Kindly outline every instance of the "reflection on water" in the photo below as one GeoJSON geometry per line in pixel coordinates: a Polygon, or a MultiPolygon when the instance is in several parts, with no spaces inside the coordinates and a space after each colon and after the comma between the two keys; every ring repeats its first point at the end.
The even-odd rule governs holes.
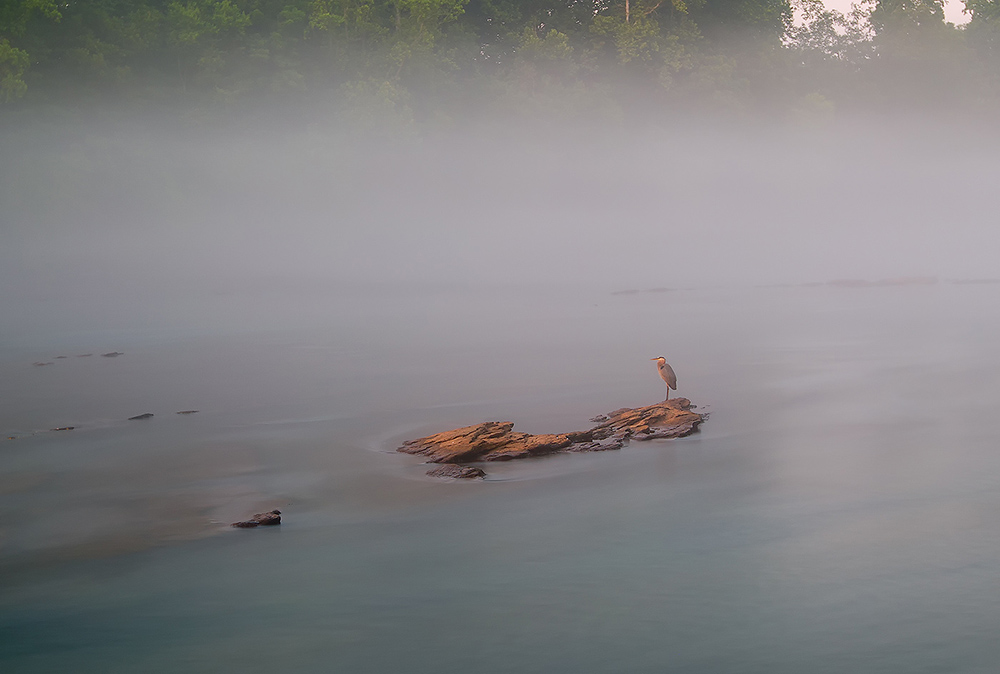
{"type": "Polygon", "coordinates": [[[1000,593],[991,577],[1000,539],[997,453],[1000,319],[982,307],[995,306],[997,287],[940,284],[916,287],[723,289],[630,294],[489,292],[373,297],[363,304],[333,295],[276,322],[263,318],[230,331],[208,327],[101,336],[66,330],[59,345],[5,350],[0,368],[0,431],[18,439],[0,443],[1,662],[5,671],[444,671],[986,672],[997,660],[990,627],[1000,619],[1000,593]],[[593,414],[660,399],[662,385],[648,359],[663,352],[678,371],[680,393],[712,412],[700,435],[675,441],[634,444],[621,451],[498,464],[483,483],[427,480],[418,459],[391,452],[403,439],[488,419],[511,420],[528,433],[582,428],[593,414]],[[281,528],[235,532],[225,524],[275,506],[285,513],[281,528]],[[68,358],[34,369],[34,360],[100,349],[124,351],[118,359],[68,358]],[[147,421],[126,421],[143,411],[156,414],[147,421]]]}

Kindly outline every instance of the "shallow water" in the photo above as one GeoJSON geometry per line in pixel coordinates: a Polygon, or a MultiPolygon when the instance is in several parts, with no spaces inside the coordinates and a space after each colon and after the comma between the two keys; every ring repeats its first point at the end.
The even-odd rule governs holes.
{"type": "Polygon", "coordinates": [[[1000,394],[998,286],[940,284],[923,286],[714,289],[616,295],[603,291],[413,291],[409,296],[334,292],[290,305],[278,297],[226,297],[224,313],[201,305],[192,315],[217,315],[216,323],[167,321],[137,329],[96,331],[85,322],[3,350],[0,365],[0,432],[11,439],[0,443],[0,665],[5,672],[259,671],[698,672],[993,672],[999,654],[991,628],[1000,620],[1000,591],[992,576],[1000,548],[1000,463],[995,402],[1000,394]],[[700,433],[685,439],[633,444],[620,451],[489,465],[486,482],[428,480],[418,459],[391,451],[404,439],[489,419],[513,420],[525,432],[584,429],[593,414],[658,401],[662,386],[649,359],[662,353],[675,366],[682,394],[712,414],[700,433]],[[225,524],[275,506],[285,513],[280,529],[232,530],[225,524]]]}

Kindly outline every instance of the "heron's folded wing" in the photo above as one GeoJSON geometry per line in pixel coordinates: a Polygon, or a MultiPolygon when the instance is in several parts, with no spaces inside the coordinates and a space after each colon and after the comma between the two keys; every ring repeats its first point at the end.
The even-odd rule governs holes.
{"type": "Polygon", "coordinates": [[[664,368],[667,383],[670,388],[676,390],[677,386],[676,376],[674,372],[669,364],[665,363],[664,368]]]}

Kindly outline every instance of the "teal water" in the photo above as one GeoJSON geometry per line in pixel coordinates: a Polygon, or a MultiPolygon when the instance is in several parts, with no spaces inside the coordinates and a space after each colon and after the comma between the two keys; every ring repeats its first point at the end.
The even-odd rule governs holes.
{"type": "Polygon", "coordinates": [[[1000,613],[995,567],[1000,551],[1000,439],[997,287],[941,283],[925,287],[720,289],[613,295],[604,291],[411,292],[408,296],[340,292],[308,299],[226,298],[226,315],[201,305],[189,324],[176,316],[136,327],[98,330],[84,321],[3,347],[0,369],[0,431],[0,484],[0,669],[5,672],[789,672],[993,672],[1000,652],[993,635],[1000,613]],[[513,420],[522,431],[553,432],[584,428],[593,414],[658,401],[662,386],[649,359],[662,353],[675,366],[682,394],[712,414],[700,433],[685,439],[631,445],[620,451],[490,465],[487,481],[453,482],[425,479],[420,461],[391,451],[404,439],[481,420],[513,420]],[[275,506],[285,513],[280,529],[232,530],[226,523],[275,506]],[[124,421],[144,411],[156,414],[148,421],[124,421]],[[108,360],[96,354],[113,349],[126,355],[108,360]]]}

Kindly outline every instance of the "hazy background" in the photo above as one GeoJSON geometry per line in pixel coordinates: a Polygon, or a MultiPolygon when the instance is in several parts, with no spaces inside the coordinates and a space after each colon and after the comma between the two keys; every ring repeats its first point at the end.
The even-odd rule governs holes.
{"type": "Polygon", "coordinates": [[[97,0],[93,2],[0,1],[0,512],[0,668],[5,672],[330,672],[745,672],[755,674],[993,672],[1000,596],[996,581],[1000,378],[996,199],[1000,86],[993,39],[1000,15],[990,0],[972,0],[968,29],[944,24],[943,3],[880,0],[851,20],[785,0],[647,2],[556,5],[518,0],[341,3],[307,0],[97,0]],[[488,465],[486,481],[431,480],[419,458],[394,452],[404,440],[488,420],[510,420],[529,433],[580,431],[595,414],[662,401],[663,387],[649,358],[663,354],[677,371],[681,394],[710,415],[697,435],[606,452],[488,465]],[[278,507],[282,526],[239,531],[228,524],[278,507]]]}
{"type": "Polygon", "coordinates": [[[352,292],[360,288],[511,287],[559,286],[615,290],[820,282],[838,279],[876,280],[918,276],[949,280],[994,278],[998,237],[991,193],[1000,176],[991,132],[962,127],[943,133],[939,120],[873,119],[855,123],[801,128],[752,123],[743,126],[685,121],[681,128],[630,130],[572,127],[545,131],[489,126],[462,128],[421,138],[356,137],[327,129],[296,129],[270,123],[254,129],[160,129],[151,124],[91,125],[44,137],[39,133],[7,141],[7,156],[23,152],[4,169],[0,278],[4,294],[3,331],[9,343],[27,343],[53,331],[131,317],[162,328],[176,321],[215,320],[191,307],[212,298],[268,296],[352,292]]]}

